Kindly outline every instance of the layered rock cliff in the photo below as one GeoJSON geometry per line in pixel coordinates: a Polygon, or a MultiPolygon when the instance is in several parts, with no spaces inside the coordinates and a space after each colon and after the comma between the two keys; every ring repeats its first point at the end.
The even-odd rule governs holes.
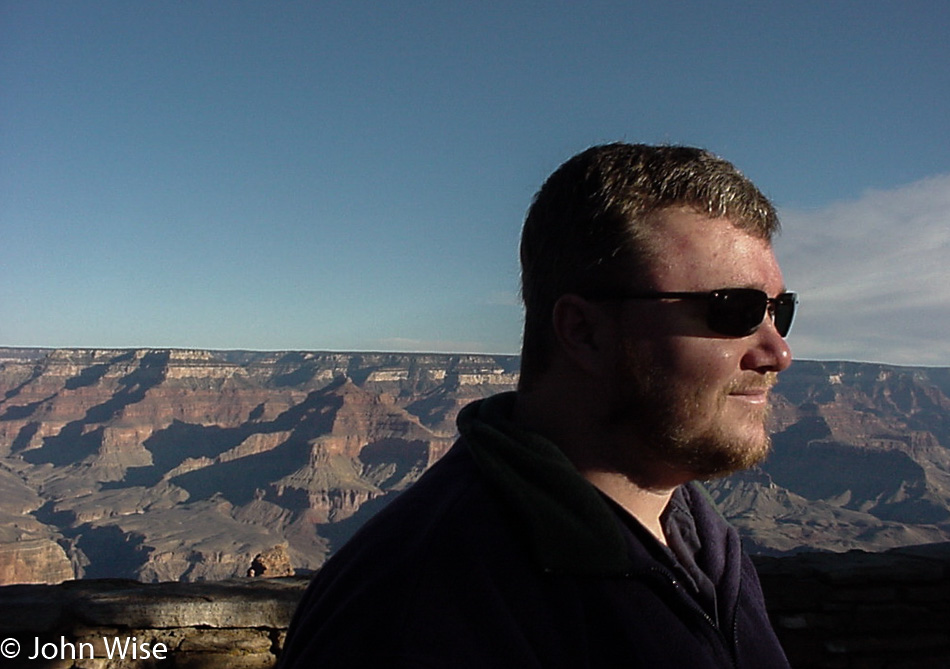
{"type": "Polygon", "coordinates": [[[950,369],[904,368],[874,364],[797,361],[780,379],[774,398],[773,453],[762,467],[708,485],[725,515],[741,530],[751,551],[774,554],[806,548],[833,550],[861,549],[873,550],[947,540],[950,522],[950,369]]]}
{"type": "Polygon", "coordinates": [[[69,577],[126,577],[149,581],[214,579],[246,574],[255,555],[277,544],[285,545],[296,569],[313,569],[369,513],[414,480],[452,444],[457,406],[512,385],[516,366],[511,358],[369,354],[282,354],[88,350],[33,351],[0,349],[0,472],[0,582],[57,582],[69,577]]]}
{"type": "MultiPolygon", "coordinates": [[[[147,581],[220,579],[247,573],[256,555],[280,545],[296,570],[314,569],[363,522],[446,452],[455,435],[454,414],[468,401],[514,387],[518,366],[517,357],[461,355],[220,352],[167,350],[56,350],[0,349],[0,582],[58,582],[71,577],[124,577],[147,581]]],[[[775,394],[773,457],[762,467],[709,485],[713,496],[756,552],[775,553],[813,548],[871,550],[950,539],[950,370],[902,368],[851,363],[796,362],[782,377],[775,394]]]]}

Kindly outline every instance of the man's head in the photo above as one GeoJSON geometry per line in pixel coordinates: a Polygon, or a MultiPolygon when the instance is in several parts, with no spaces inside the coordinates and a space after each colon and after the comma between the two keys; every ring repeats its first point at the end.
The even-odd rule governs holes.
{"type": "Polygon", "coordinates": [[[669,208],[687,208],[714,218],[725,217],[752,235],[770,241],[779,228],[778,216],[769,200],[731,164],[701,149],[691,147],[634,145],[617,143],[592,147],[565,162],[548,179],[536,195],[525,222],[521,238],[522,296],[525,306],[525,326],[521,362],[523,383],[529,383],[548,366],[554,343],[551,320],[554,305],[562,294],[586,292],[614,286],[618,273],[642,267],[653,256],[647,226],[652,215],[669,208]]]}
{"type": "Polygon", "coordinates": [[[606,428],[616,431],[617,452],[587,453],[605,466],[629,472],[649,459],[695,477],[707,477],[748,466],[764,456],[769,444],[764,429],[767,388],[790,362],[789,349],[765,309],[791,314],[787,299],[776,299],[785,286],[770,244],[779,224],[773,207],[755,186],[728,163],[700,149],[614,144],[592,148],[567,161],[548,179],[534,200],[524,227],[521,249],[526,319],[519,390],[529,393],[536,384],[546,384],[551,366],[579,375],[558,378],[567,397],[576,392],[594,394],[606,428]],[[711,299],[705,295],[723,288],[742,288],[711,299]],[[731,309],[726,323],[718,317],[731,309]],[[631,439],[641,446],[631,451],[631,439]]]}

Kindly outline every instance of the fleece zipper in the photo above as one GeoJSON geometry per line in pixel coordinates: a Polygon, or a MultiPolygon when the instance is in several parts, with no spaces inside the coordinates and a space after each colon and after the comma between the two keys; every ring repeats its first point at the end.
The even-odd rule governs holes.
{"type": "MultiPolygon", "coordinates": [[[[719,642],[720,654],[728,663],[734,669],[738,667],[736,656],[736,645],[730,646],[722,630],[713,619],[696,601],[673,573],[661,566],[652,566],[641,575],[647,576],[647,580],[662,583],[663,587],[670,586],[676,594],[675,600],[687,610],[699,618],[712,632],[712,636],[719,642]]],[[[738,636],[737,623],[733,619],[733,638],[736,643],[738,636]]],[[[631,578],[637,578],[637,573],[627,575],[631,578]]]]}

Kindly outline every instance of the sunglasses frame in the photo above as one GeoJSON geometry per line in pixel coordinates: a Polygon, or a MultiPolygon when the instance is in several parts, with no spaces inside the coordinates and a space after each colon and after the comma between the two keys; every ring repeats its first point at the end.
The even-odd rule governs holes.
{"type": "Polygon", "coordinates": [[[593,300],[683,299],[692,300],[705,300],[709,303],[706,318],[708,327],[718,334],[734,337],[744,337],[755,333],[769,315],[778,332],[783,338],[787,336],[791,328],[798,303],[798,294],[793,292],[784,292],[775,297],[769,297],[764,291],[753,288],[723,288],[710,291],[678,291],[670,292],[652,291],[627,293],[621,292],[601,292],[583,295],[584,299],[593,300]],[[754,306],[757,310],[761,307],[761,314],[755,324],[746,326],[746,322],[736,323],[736,319],[740,318],[743,310],[747,310],[754,306]],[[734,301],[738,297],[748,300],[745,304],[729,306],[730,298],[734,301]]]}

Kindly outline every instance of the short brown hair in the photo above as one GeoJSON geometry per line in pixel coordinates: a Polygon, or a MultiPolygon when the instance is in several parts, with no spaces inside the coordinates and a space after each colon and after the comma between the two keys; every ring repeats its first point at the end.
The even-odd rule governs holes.
{"type": "Polygon", "coordinates": [[[756,186],[728,162],[704,150],[692,147],[635,145],[618,143],[592,147],[566,161],[549,177],[535,197],[527,215],[521,236],[522,296],[525,306],[525,326],[522,346],[521,383],[547,369],[554,344],[551,322],[554,305],[563,294],[606,287],[620,263],[635,264],[644,260],[644,222],[651,214],[673,207],[687,207],[713,218],[728,217],[737,227],[770,242],[780,225],[773,205],[756,186]]]}

